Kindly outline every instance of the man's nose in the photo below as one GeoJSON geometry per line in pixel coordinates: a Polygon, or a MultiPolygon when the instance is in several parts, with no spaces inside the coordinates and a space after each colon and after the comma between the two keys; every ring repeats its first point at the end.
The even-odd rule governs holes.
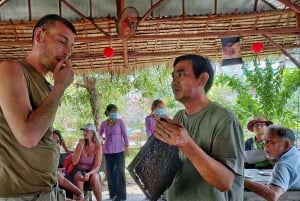
{"type": "Polygon", "coordinates": [[[72,54],[72,46],[70,45],[66,45],[64,51],[64,56],[68,56],[66,57],[70,58],[72,54]]]}
{"type": "Polygon", "coordinates": [[[174,79],[172,79],[171,84],[171,88],[174,88],[176,85],[176,80],[174,79]]]}

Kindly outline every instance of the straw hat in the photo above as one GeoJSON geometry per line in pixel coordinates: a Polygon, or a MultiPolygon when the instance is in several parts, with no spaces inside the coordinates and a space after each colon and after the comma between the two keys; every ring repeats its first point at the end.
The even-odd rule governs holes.
{"type": "Polygon", "coordinates": [[[250,121],[247,125],[248,130],[252,132],[253,132],[253,130],[254,124],[259,123],[266,123],[267,126],[271,125],[272,123],[273,125],[273,122],[269,120],[267,120],[262,117],[258,117],[250,121]]]}

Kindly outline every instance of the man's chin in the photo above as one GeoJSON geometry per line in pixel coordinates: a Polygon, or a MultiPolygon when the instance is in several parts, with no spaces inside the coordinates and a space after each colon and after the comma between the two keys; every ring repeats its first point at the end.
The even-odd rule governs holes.
{"type": "Polygon", "coordinates": [[[180,98],[179,97],[174,95],[174,99],[177,101],[180,101],[180,98]]]}
{"type": "Polygon", "coordinates": [[[269,155],[267,154],[266,156],[268,160],[276,160],[277,158],[269,155]]]}
{"type": "Polygon", "coordinates": [[[178,101],[180,98],[180,96],[178,92],[173,92],[174,98],[174,99],[178,101]]]}
{"type": "Polygon", "coordinates": [[[54,71],[54,67],[53,69],[52,65],[45,65],[45,67],[48,71],[49,72],[53,73],[54,71]]]}

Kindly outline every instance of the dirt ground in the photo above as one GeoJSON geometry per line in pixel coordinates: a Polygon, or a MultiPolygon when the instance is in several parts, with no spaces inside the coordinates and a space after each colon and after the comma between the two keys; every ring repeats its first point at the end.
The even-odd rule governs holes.
{"type": "MultiPolygon", "coordinates": [[[[147,200],[146,197],[140,189],[135,183],[129,182],[128,182],[126,187],[127,193],[127,201],[143,201],[147,200]]],[[[103,201],[107,201],[110,200],[107,186],[104,185],[103,188],[103,192],[102,197],[103,195],[103,201]]]]}

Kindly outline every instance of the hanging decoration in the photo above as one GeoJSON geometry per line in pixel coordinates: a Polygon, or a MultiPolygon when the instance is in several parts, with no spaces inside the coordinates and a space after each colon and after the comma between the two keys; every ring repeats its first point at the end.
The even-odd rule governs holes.
{"type": "Polygon", "coordinates": [[[252,44],[251,48],[253,52],[254,53],[258,54],[262,52],[264,49],[264,44],[261,42],[256,42],[252,44]]]}
{"type": "Polygon", "coordinates": [[[103,52],[104,57],[107,58],[112,58],[114,55],[114,49],[111,47],[106,47],[103,52]]]}
{"type": "Polygon", "coordinates": [[[105,58],[109,58],[111,60],[110,63],[108,63],[107,67],[108,71],[112,70],[110,69],[110,65],[112,62],[112,56],[113,58],[115,51],[114,53],[114,49],[110,46],[108,47],[107,47],[103,50],[103,54],[105,58]]]}
{"type": "Polygon", "coordinates": [[[263,53],[264,48],[264,44],[261,42],[256,42],[252,44],[251,49],[253,53],[257,54],[258,63],[260,66],[260,60],[259,55],[262,51],[263,53]]]}

